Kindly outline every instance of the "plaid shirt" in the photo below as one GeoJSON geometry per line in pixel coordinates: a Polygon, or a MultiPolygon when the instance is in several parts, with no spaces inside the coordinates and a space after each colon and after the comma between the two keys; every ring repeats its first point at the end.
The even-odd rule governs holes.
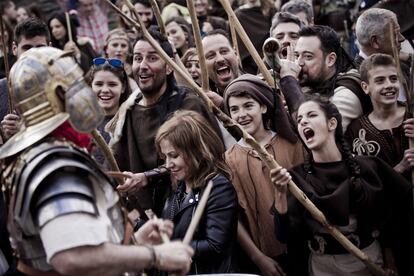
{"type": "Polygon", "coordinates": [[[98,54],[102,54],[106,36],[109,30],[108,25],[108,20],[107,16],[104,12],[100,6],[96,5],[95,12],[94,10],[93,14],[87,17],[79,12],[78,17],[80,25],[77,30],[78,36],[83,36],[88,37],[92,39],[94,43],[94,49],[98,54]]]}

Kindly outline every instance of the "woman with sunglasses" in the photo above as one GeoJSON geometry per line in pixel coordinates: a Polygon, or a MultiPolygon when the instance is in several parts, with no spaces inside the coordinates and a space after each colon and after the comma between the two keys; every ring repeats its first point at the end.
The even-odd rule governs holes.
{"type": "MultiPolygon", "coordinates": [[[[109,134],[104,130],[105,126],[114,116],[118,112],[120,105],[128,99],[132,92],[129,84],[128,77],[124,69],[124,65],[122,61],[118,59],[107,59],[103,57],[93,59],[93,64],[86,77],[88,83],[97,96],[99,105],[102,107],[105,113],[105,118],[98,127],[98,129],[108,144],[110,138],[109,134]]],[[[96,151],[95,157],[100,164],[104,164],[104,157],[100,151],[96,151]]]]}
{"type": "Polygon", "coordinates": [[[108,33],[104,47],[104,52],[106,57],[110,59],[117,59],[121,60],[124,65],[124,68],[129,78],[129,84],[133,92],[139,87],[136,82],[132,76],[132,69],[131,65],[132,59],[132,49],[129,36],[123,29],[118,28],[113,30],[108,33]]]}
{"type": "Polygon", "coordinates": [[[308,95],[304,102],[300,105],[297,114],[297,129],[302,140],[310,152],[309,157],[304,163],[293,168],[288,172],[283,168],[271,170],[271,179],[275,186],[275,222],[278,230],[276,234],[279,240],[287,242],[290,264],[293,271],[292,275],[373,275],[367,267],[333,238],[322,225],[315,220],[297,199],[289,195],[287,184],[291,178],[307,196],[324,214],[329,222],[338,228],[346,237],[366,254],[377,265],[394,270],[398,269],[398,275],[414,275],[412,266],[413,254],[413,197],[411,184],[382,160],[373,156],[353,156],[344,138],[342,131],[341,116],[336,106],[328,101],[322,100],[314,95],[308,95]]]}
{"type": "Polygon", "coordinates": [[[79,25],[78,21],[75,17],[71,16],[70,19],[71,36],[73,41],[69,41],[68,28],[65,13],[60,12],[53,15],[48,21],[48,25],[51,35],[51,43],[53,47],[64,50],[70,50],[75,52],[76,60],[85,73],[89,71],[90,66],[90,62],[93,58],[97,57],[97,55],[89,41],[82,39],[78,38],[76,29],[79,25]]]}

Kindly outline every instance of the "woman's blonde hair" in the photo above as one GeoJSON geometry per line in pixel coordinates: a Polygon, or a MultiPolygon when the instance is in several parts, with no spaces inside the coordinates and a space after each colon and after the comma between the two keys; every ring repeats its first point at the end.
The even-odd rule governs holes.
{"type": "Polygon", "coordinates": [[[206,120],[200,114],[193,111],[176,111],[171,118],[166,121],[159,129],[155,138],[155,145],[158,153],[162,156],[160,144],[163,139],[168,140],[182,156],[189,167],[187,180],[194,189],[206,185],[207,180],[220,172],[230,179],[230,171],[224,160],[224,153],[225,149],[222,141],[206,120]]]}

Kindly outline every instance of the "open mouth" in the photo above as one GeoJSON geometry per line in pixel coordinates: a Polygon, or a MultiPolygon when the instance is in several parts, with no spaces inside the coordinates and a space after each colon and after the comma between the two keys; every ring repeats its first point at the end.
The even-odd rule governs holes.
{"type": "Polygon", "coordinates": [[[152,76],[152,75],[141,74],[140,76],[139,74],[139,79],[143,81],[150,79],[152,76]]]}
{"type": "Polygon", "coordinates": [[[250,124],[251,121],[249,120],[245,120],[247,121],[242,121],[238,123],[242,126],[245,126],[249,124],[250,124]]]}
{"type": "Polygon", "coordinates": [[[313,130],[309,128],[307,128],[303,130],[303,134],[306,140],[307,141],[314,137],[315,134],[313,130]]]}
{"type": "Polygon", "coordinates": [[[98,97],[100,100],[104,101],[108,101],[114,98],[111,96],[106,95],[102,95],[98,97]]]}
{"type": "Polygon", "coordinates": [[[231,71],[229,66],[223,66],[219,68],[216,71],[217,75],[220,76],[225,76],[229,74],[230,74],[231,71]]]}
{"type": "Polygon", "coordinates": [[[287,46],[286,46],[282,48],[281,47],[279,54],[280,52],[280,56],[282,59],[286,59],[287,57],[287,46]]]}

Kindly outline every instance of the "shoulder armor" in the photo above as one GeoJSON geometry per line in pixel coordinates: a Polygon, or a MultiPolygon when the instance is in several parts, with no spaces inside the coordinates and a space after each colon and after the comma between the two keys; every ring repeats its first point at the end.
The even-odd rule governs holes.
{"type": "Polygon", "coordinates": [[[20,155],[15,168],[15,176],[13,180],[13,185],[16,191],[13,209],[14,219],[21,228],[24,234],[29,235],[33,235],[37,233],[36,227],[32,215],[32,210],[45,208],[50,212],[41,212],[45,214],[37,222],[42,225],[57,215],[70,212],[79,211],[86,211],[95,213],[93,189],[91,184],[93,178],[102,180],[110,183],[109,179],[100,171],[98,167],[88,154],[70,143],[58,141],[42,143],[20,155]],[[67,205],[62,209],[56,210],[57,205],[64,201],[67,205]],[[68,190],[73,193],[67,194],[68,190]]]}
{"type": "Polygon", "coordinates": [[[43,182],[37,193],[34,194],[31,200],[31,213],[35,221],[35,225],[41,227],[54,218],[65,214],[77,212],[89,213],[89,214],[94,215],[98,214],[94,199],[94,192],[89,180],[76,174],[66,172],[63,170],[59,170],[48,176],[43,182]]]}

